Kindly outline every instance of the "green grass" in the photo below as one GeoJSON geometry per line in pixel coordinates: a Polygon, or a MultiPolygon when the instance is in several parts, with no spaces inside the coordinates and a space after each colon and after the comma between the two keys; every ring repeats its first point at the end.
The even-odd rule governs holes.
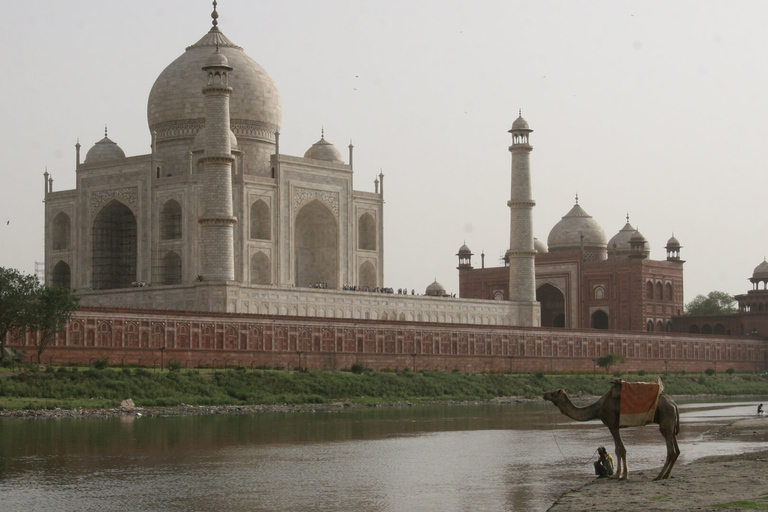
{"type": "Polygon", "coordinates": [[[731,502],[713,505],[716,508],[739,508],[743,509],[764,510],[768,510],[768,504],[764,503],[759,503],[751,501],[734,501],[731,502]]]}
{"type": "MultiPolygon", "coordinates": [[[[19,371],[5,371],[0,377],[0,409],[79,408],[104,408],[117,407],[122,399],[132,398],[137,406],[222,405],[325,403],[343,401],[369,404],[374,403],[408,401],[417,403],[486,400],[504,396],[540,397],[545,391],[566,387],[575,400],[582,395],[602,395],[610,386],[609,382],[615,376],[604,374],[504,374],[498,373],[480,374],[434,371],[338,371],[305,371],[255,370],[245,369],[161,372],[144,369],[96,368],[48,368],[41,370],[35,365],[19,371]]],[[[768,395],[768,376],[753,374],[729,374],[704,374],[664,375],[665,392],[671,395],[768,395]]],[[[657,374],[624,375],[627,380],[656,380],[657,374]]]]}

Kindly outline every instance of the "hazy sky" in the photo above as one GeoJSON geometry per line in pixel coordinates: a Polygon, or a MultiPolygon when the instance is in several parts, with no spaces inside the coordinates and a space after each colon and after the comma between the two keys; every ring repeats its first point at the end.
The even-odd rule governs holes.
{"type": "MultiPolygon", "coordinates": [[[[509,243],[510,129],[520,107],[534,132],[531,136],[535,234],[541,241],[573,205],[577,192],[581,206],[600,223],[609,239],[624,226],[626,214],[651,243],[651,258],[665,259],[664,245],[673,233],[680,240],[685,263],[685,301],[716,288],[736,295],[751,288],[747,279],[768,252],[768,225],[763,194],[768,189],[766,127],[768,116],[768,4],[763,1],[481,1],[281,1],[219,0],[220,30],[266,69],[277,85],[282,99],[281,153],[300,156],[320,137],[320,131],[346,155],[350,139],[355,145],[355,189],[372,191],[379,170],[385,173],[385,285],[422,290],[436,278],[451,292],[458,292],[456,251],[466,240],[478,267],[484,249],[487,266],[495,266],[509,243]]],[[[5,5],[6,24],[0,36],[3,53],[0,215],[0,265],[31,273],[43,256],[43,173],[47,166],[57,191],[75,187],[75,142],[79,139],[85,152],[108,131],[128,156],[149,153],[146,100],[159,72],[210,29],[210,0],[30,1],[5,5]]]]}

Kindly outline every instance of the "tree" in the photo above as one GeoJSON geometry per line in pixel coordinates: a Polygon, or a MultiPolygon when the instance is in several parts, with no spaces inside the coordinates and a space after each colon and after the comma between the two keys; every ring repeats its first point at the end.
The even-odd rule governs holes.
{"type": "Polygon", "coordinates": [[[701,294],[698,295],[685,306],[685,315],[700,315],[721,314],[736,313],[735,301],[734,297],[726,292],[717,291],[713,291],[705,296],[701,294]]]}
{"type": "Polygon", "coordinates": [[[57,286],[42,287],[36,295],[36,300],[32,303],[31,319],[29,328],[38,331],[38,335],[34,339],[38,363],[41,363],[41,355],[49,343],[56,335],[64,330],[73,313],[79,306],[79,299],[69,289],[57,286]]]}
{"type": "Polygon", "coordinates": [[[610,367],[615,365],[619,363],[625,363],[625,356],[611,353],[597,358],[596,361],[597,365],[606,369],[606,373],[610,371],[610,367]]]}
{"type": "Polygon", "coordinates": [[[35,300],[40,285],[35,276],[22,274],[18,270],[0,267],[0,361],[4,359],[6,338],[10,332],[24,332],[30,324],[31,305],[35,300]]]}

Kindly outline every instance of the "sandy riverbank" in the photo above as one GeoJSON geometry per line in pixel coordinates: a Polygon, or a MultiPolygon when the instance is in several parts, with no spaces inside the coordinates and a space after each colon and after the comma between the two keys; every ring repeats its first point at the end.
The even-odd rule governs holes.
{"type": "Polygon", "coordinates": [[[676,465],[669,480],[653,481],[659,469],[630,472],[628,481],[605,479],[591,481],[580,488],[566,492],[548,511],[555,512],[610,511],[633,512],[666,511],[713,511],[768,510],[768,417],[744,419],[718,429],[709,434],[715,436],[741,436],[764,444],[766,451],[736,455],[705,457],[687,465],[676,465]]]}

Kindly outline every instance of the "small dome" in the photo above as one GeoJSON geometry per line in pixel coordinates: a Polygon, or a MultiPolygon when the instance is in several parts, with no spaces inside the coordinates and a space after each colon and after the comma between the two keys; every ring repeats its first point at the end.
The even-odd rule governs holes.
{"type": "Polygon", "coordinates": [[[510,132],[515,131],[532,131],[529,126],[526,120],[520,115],[513,123],[512,127],[510,132]]]}
{"type": "Polygon", "coordinates": [[[678,248],[680,247],[680,243],[676,237],[672,236],[667,242],[666,248],[678,248]]]}
{"type": "Polygon", "coordinates": [[[607,238],[603,229],[577,202],[573,207],[550,231],[547,242],[549,252],[566,252],[579,251],[582,246],[582,236],[585,252],[596,253],[604,258],[607,245],[607,238]]]}
{"type": "Polygon", "coordinates": [[[548,251],[547,247],[543,242],[536,238],[534,238],[534,249],[536,253],[541,253],[539,254],[547,253],[548,251]]]}
{"type": "Polygon", "coordinates": [[[321,139],[305,152],[304,157],[305,158],[339,163],[343,164],[344,161],[340,151],[332,144],[324,139],[324,136],[321,136],[321,139]]]}
{"type": "Polygon", "coordinates": [[[109,161],[126,158],[124,151],[114,142],[105,135],[105,137],[94,145],[87,153],[84,163],[90,164],[109,161]]]}
{"type": "Polygon", "coordinates": [[[462,245],[458,251],[458,255],[470,255],[472,254],[470,249],[469,248],[465,243],[464,245],[462,245]]]}
{"type": "Polygon", "coordinates": [[[754,269],[752,279],[768,279],[768,261],[765,260],[761,263],[754,269]]]}
{"type": "Polygon", "coordinates": [[[446,295],[445,287],[439,283],[436,280],[426,288],[426,296],[442,296],[446,295]]]}
{"type": "MultiPolygon", "coordinates": [[[[629,218],[627,216],[627,221],[623,228],[615,235],[610,239],[607,245],[608,253],[608,258],[613,258],[620,259],[624,258],[631,253],[631,246],[630,242],[637,231],[629,222],[629,218]]],[[[646,255],[650,254],[650,245],[646,242],[644,252],[646,255]]]]}
{"type": "Polygon", "coordinates": [[[229,65],[227,57],[217,49],[217,51],[211,54],[208,58],[205,63],[204,69],[212,67],[223,67],[232,69],[229,65]]]}
{"type": "Polygon", "coordinates": [[[645,238],[637,229],[630,239],[630,242],[636,242],[634,243],[640,242],[647,243],[646,239],[645,238]]]}

